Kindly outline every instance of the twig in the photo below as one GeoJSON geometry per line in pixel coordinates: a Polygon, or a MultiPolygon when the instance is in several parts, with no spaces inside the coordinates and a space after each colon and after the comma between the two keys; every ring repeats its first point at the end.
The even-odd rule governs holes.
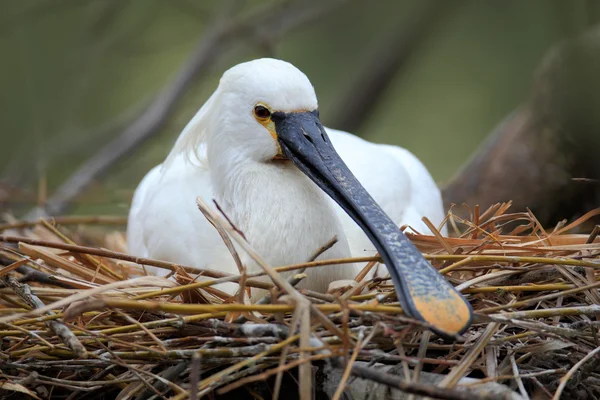
{"type": "MultiPolygon", "coordinates": [[[[70,349],[81,358],[87,358],[87,351],[85,348],[73,333],[61,322],[54,320],[46,321],[46,324],[51,331],[55,333],[60,340],[70,349]]],[[[9,275],[4,277],[3,276],[3,281],[25,302],[34,309],[44,308],[45,306],[43,302],[32,293],[30,288],[27,284],[19,283],[13,276],[9,275]]],[[[49,311],[48,314],[52,315],[53,313],[49,311]]]]}
{"type": "Polygon", "coordinates": [[[202,354],[195,352],[192,357],[190,372],[190,398],[194,399],[198,398],[198,383],[200,378],[202,358],[202,354]]]}
{"type": "MultiPolygon", "coordinates": [[[[326,244],[322,246],[309,258],[308,262],[313,261],[326,251],[332,247],[337,243],[337,237],[332,237],[326,244]]],[[[305,268],[299,270],[296,274],[289,277],[288,281],[291,285],[295,287],[302,279],[297,277],[297,274],[302,274],[305,270],[305,268]]],[[[272,301],[271,294],[267,294],[254,304],[271,304],[272,301]]],[[[235,322],[240,324],[246,322],[247,318],[241,315],[235,322]]]]}
{"type": "Polygon", "coordinates": [[[465,374],[490,340],[493,335],[499,327],[498,323],[493,322],[489,324],[475,345],[469,351],[460,364],[453,368],[440,384],[440,386],[448,388],[455,387],[458,382],[465,374]]]}
{"type": "MultiPolygon", "coordinates": [[[[218,390],[218,394],[224,394],[230,391],[240,387],[246,384],[258,381],[263,381],[271,376],[276,374],[280,374],[293,368],[297,367],[303,363],[308,362],[304,360],[295,360],[289,363],[280,365],[276,368],[271,369],[264,372],[258,375],[248,377],[230,384],[218,390]]],[[[337,354],[317,354],[309,357],[309,361],[314,361],[326,359],[331,357],[338,356],[337,354]]],[[[275,395],[273,398],[275,399],[275,395]]]]}
{"type": "Polygon", "coordinates": [[[479,310],[477,312],[484,313],[488,313],[500,311],[506,309],[515,309],[522,306],[531,305],[543,301],[557,298],[561,296],[565,296],[600,287],[600,282],[572,289],[561,291],[560,292],[537,297],[521,301],[515,302],[511,304],[501,306],[491,307],[479,310]]]}
{"type": "Polygon", "coordinates": [[[568,381],[579,368],[586,362],[600,352],[600,347],[598,347],[589,353],[578,362],[561,378],[560,383],[554,395],[553,400],[557,400],[560,399],[562,393],[568,381]]]}
{"type": "MultiPolygon", "coordinates": [[[[187,367],[188,362],[184,362],[167,368],[158,375],[166,381],[158,380],[152,385],[156,391],[162,392],[170,386],[164,381],[175,383],[178,376],[184,372],[187,367]]],[[[150,389],[146,389],[146,391],[141,394],[139,398],[149,398],[152,391],[150,389]]]]}
{"type": "Polygon", "coordinates": [[[124,225],[128,222],[126,217],[108,216],[59,216],[46,219],[42,218],[31,220],[23,220],[12,223],[9,223],[0,225],[0,231],[16,229],[29,228],[37,225],[41,223],[45,220],[54,224],[61,225],[80,225],[87,224],[110,225],[124,225]]]}
{"type": "Polygon", "coordinates": [[[586,315],[587,314],[592,315],[600,313],[600,305],[592,304],[591,305],[578,307],[566,307],[542,309],[538,310],[518,311],[492,315],[494,317],[498,317],[514,319],[525,318],[544,318],[556,316],[586,315]]]}
{"type": "MultiPolygon", "coordinates": [[[[295,312],[300,312],[300,345],[303,349],[309,347],[310,333],[310,301],[300,294],[296,290],[289,282],[284,279],[270,266],[261,258],[244,238],[234,229],[228,226],[221,221],[218,215],[214,214],[202,199],[198,196],[197,203],[199,208],[202,213],[209,216],[213,221],[218,222],[223,226],[234,239],[261,268],[265,271],[272,281],[294,299],[296,308],[295,312]]],[[[301,365],[299,369],[300,381],[300,396],[301,400],[310,400],[312,397],[312,371],[310,362],[301,365]]],[[[300,359],[305,359],[309,356],[305,352],[301,352],[300,359]]]]}
{"type": "MultiPolygon", "coordinates": [[[[164,261],[134,256],[127,254],[109,250],[98,248],[60,243],[17,236],[0,235],[0,242],[17,243],[24,243],[36,246],[40,246],[65,250],[75,253],[89,254],[109,258],[127,261],[142,265],[148,265],[166,269],[176,272],[179,268],[187,272],[215,278],[223,278],[223,281],[211,283],[214,284],[229,281],[239,281],[241,276],[234,276],[221,271],[182,265],[164,261]]],[[[337,264],[344,264],[350,262],[359,262],[362,260],[370,261],[374,257],[365,257],[363,258],[350,258],[330,260],[322,260],[290,266],[277,267],[277,272],[283,272],[304,267],[314,267],[337,264]]],[[[247,280],[246,285],[268,290],[273,287],[270,283],[254,280],[247,280]]],[[[204,286],[204,282],[199,282],[194,284],[186,285],[182,290],[187,290],[204,286]]],[[[265,271],[246,275],[249,277],[257,277],[266,275],[265,271]]],[[[163,291],[163,294],[172,293],[178,290],[178,288],[174,288],[172,292],[163,291]]]]}
{"type": "MultiPolygon", "coordinates": [[[[229,374],[254,363],[258,361],[268,354],[278,351],[285,346],[298,340],[300,335],[294,335],[276,345],[270,347],[270,348],[228,368],[213,375],[209,378],[205,379],[198,384],[198,389],[201,391],[213,383],[218,383],[221,379],[229,374]]],[[[172,398],[172,400],[181,400],[188,397],[186,392],[172,398]]]]}
{"type": "Polygon", "coordinates": [[[469,391],[445,388],[402,380],[398,377],[393,375],[381,372],[374,368],[370,368],[360,365],[354,365],[351,372],[358,377],[371,380],[402,391],[408,393],[440,399],[453,400],[472,400],[476,398],[481,400],[488,399],[503,399],[503,396],[489,394],[475,393],[469,391]]]}
{"type": "MultiPolygon", "coordinates": [[[[143,265],[149,265],[171,270],[176,272],[180,268],[187,272],[201,274],[205,276],[217,278],[225,277],[229,277],[230,275],[221,271],[197,268],[198,267],[185,266],[163,261],[133,256],[123,253],[97,248],[53,242],[42,240],[33,239],[25,237],[19,237],[0,235],[0,242],[19,243],[24,243],[32,245],[61,249],[74,253],[88,254],[127,261],[143,265]]],[[[273,286],[259,281],[248,281],[246,285],[255,285],[256,287],[268,289],[273,286]]]]}
{"type": "Polygon", "coordinates": [[[529,400],[529,396],[528,396],[522,381],[517,364],[513,353],[511,356],[510,354],[510,359],[511,367],[513,372],[514,378],[517,383],[517,385],[521,394],[525,400],[529,400]]]}
{"type": "Polygon", "coordinates": [[[375,330],[372,330],[370,335],[366,338],[364,340],[362,332],[364,328],[359,335],[359,340],[357,340],[351,356],[347,363],[345,367],[341,378],[332,400],[339,400],[341,396],[344,391],[346,384],[351,372],[353,366],[357,358],[360,351],[371,339],[375,330]]]}
{"type": "MultiPolygon", "coordinates": [[[[35,282],[43,284],[51,285],[69,289],[74,289],[73,286],[65,282],[58,281],[56,278],[49,274],[31,267],[25,264],[19,265],[16,269],[16,271],[23,275],[19,278],[19,282],[35,282]]],[[[15,261],[0,254],[0,265],[4,264],[7,266],[20,261],[15,261]]],[[[32,260],[27,259],[27,263],[32,260]]],[[[2,286],[0,283],[0,287],[2,286]]]]}

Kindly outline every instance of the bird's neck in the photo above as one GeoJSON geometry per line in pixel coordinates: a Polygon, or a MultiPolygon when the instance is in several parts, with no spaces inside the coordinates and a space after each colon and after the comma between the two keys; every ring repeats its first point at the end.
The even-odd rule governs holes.
{"type": "Polygon", "coordinates": [[[209,161],[215,198],[229,218],[246,236],[256,250],[270,255],[270,263],[280,265],[304,261],[320,247],[336,235],[339,241],[326,258],[350,256],[349,248],[333,203],[322,191],[290,162],[276,162],[262,163],[241,158],[231,154],[222,154],[209,161]]]}
{"type": "Polygon", "coordinates": [[[249,218],[253,214],[269,214],[281,219],[285,216],[284,211],[300,207],[299,211],[291,214],[299,217],[301,209],[310,208],[325,212],[331,211],[331,202],[322,191],[290,162],[285,161],[259,162],[230,154],[221,154],[219,158],[209,159],[211,175],[215,198],[225,210],[235,214],[243,214],[239,222],[243,225],[243,219],[249,218]]]}

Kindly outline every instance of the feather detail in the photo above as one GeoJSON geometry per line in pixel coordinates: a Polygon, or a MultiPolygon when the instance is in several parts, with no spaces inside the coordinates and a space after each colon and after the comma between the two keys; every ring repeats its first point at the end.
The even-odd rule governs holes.
{"type": "Polygon", "coordinates": [[[205,157],[198,153],[201,144],[206,141],[206,134],[210,120],[211,112],[218,96],[219,90],[216,90],[204,104],[182,131],[170,152],[162,165],[161,171],[163,171],[171,166],[175,158],[182,154],[186,156],[185,158],[188,162],[197,161],[203,164],[206,162],[205,157]]]}

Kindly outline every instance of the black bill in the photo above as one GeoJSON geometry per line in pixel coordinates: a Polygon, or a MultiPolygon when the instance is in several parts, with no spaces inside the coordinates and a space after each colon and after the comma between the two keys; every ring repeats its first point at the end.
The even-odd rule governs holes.
{"type": "Polygon", "coordinates": [[[470,304],[438,273],[379,206],[350,171],[333,147],[319,119],[317,111],[287,113],[277,112],[272,114],[283,155],[289,159],[305,174],[341,206],[362,229],[373,243],[385,263],[394,284],[400,304],[407,314],[430,324],[433,331],[445,337],[451,337],[461,333],[470,325],[472,318],[472,310],[470,304]]]}

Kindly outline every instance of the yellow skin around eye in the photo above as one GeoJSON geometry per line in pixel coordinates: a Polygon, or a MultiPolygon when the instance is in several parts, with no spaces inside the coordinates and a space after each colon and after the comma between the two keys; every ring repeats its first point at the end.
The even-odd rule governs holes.
{"type": "MultiPolygon", "coordinates": [[[[270,117],[264,118],[260,118],[253,113],[256,120],[267,129],[275,141],[278,151],[274,159],[278,159],[283,157],[279,143],[275,125],[273,121],[272,121],[270,117]]],[[[256,106],[261,106],[266,108],[270,110],[270,108],[260,103],[256,106]]]]}
{"type": "MultiPolygon", "coordinates": [[[[266,118],[261,118],[256,115],[253,110],[253,114],[256,120],[267,129],[275,141],[278,151],[277,155],[273,158],[276,160],[287,159],[283,155],[278,140],[278,136],[276,130],[275,123],[271,120],[270,116],[266,118]]],[[[262,103],[258,103],[255,107],[261,106],[267,108],[272,114],[271,108],[262,103]]],[[[298,112],[308,112],[308,110],[301,109],[291,111],[291,113],[298,112]]]]}
{"type": "Polygon", "coordinates": [[[257,116],[257,121],[267,129],[275,141],[279,140],[278,139],[278,136],[276,132],[276,128],[274,123],[270,118],[264,119],[259,119],[257,116]]]}

